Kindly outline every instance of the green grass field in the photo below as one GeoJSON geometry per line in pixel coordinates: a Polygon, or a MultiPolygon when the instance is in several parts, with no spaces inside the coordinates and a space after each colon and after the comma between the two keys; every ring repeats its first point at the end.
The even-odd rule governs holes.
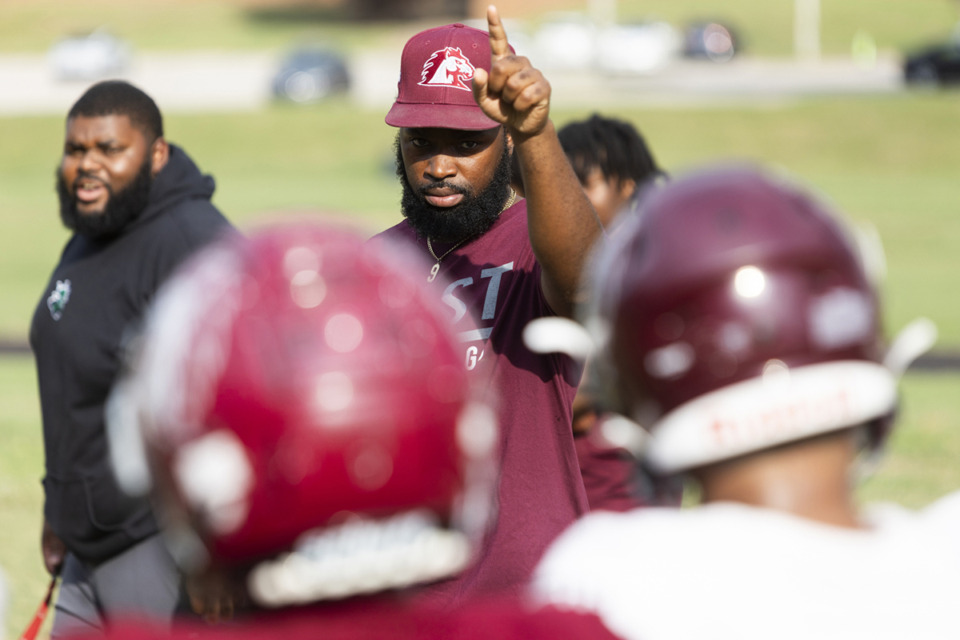
{"type": "MultiPolygon", "coordinates": [[[[774,106],[731,108],[690,107],[605,111],[635,122],[646,135],[660,162],[671,172],[719,158],[761,160],[783,168],[812,183],[855,221],[870,223],[878,229],[886,246],[889,274],[885,289],[890,329],[898,328],[917,315],[929,315],[940,325],[943,345],[960,347],[960,308],[951,297],[955,253],[960,243],[960,217],[955,215],[960,189],[955,181],[960,158],[956,120],[958,94],[951,92],[924,92],[881,97],[814,99],[774,106]]],[[[255,114],[172,115],[167,118],[168,139],[185,145],[203,169],[212,172],[218,180],[217,204],[240,225],[252,224],[274,211],[310,208],[344,213],[371,230],[382,228],[397,218],[398,189],[393,171],[392,129],[384,124],[382,112],[363,111],[341,101],[305,109],[277,106],[255,114]]],[[[57,217],[53,178],[64,126],[60,117],[0,118],[0,255],[0,336],[23,340],[35,302],[66,237],[57,217]]],[[[555,119],[558,125],[587,113],[556,106],[555,119]]]]}
{"type": "Polygon", "coordinates": [[[40,483],[43,465],[41,436],[38,423],[39,403],[35,386],[35,374],[32,360],[26,356],[0,359],[0,430],[4,443],[0,451],[0,566],[6,573],[12,591],[4,638],[17,638],[30,619],[43,594],[45,574],[39,552],[39,533],[41,524],[42,494],[40,483]]]}
{"type": "MultiPolygon", "coordinates": [[[[960,190],[957,179],[960,168],[960,93],[922,92],[878,97],[821,98],[755,106],[597,109],[633,121],[645,134],[662,166],[674,172],[718,158],[760,160],[787,170],[813,184],[857,222],[874,224],[885,242],[889,274],[884,287],[888,327],[895,330],[917,315],[931,316],[941,328],[941,348],[960,349],[960,306],[954,300],[956,254],[960,253],[960,190]]],[[[252,114],[172,114],[167,117],[168,138],[185,146],[202,168],[218,178],[217,204],[241,227],[251,227],[292,211],[336,212],[372,232],[396,221],[399,192],[393,171],[392,132],[380,111],[366,111],[342,100],[304,109],[277,106],[252,114]]],[[[337,23],[252,20],[239,3],[94,0],[84,3],[55,3],[51,0],[0,0],[0,52],[45,50],[59,33],[108,23],[142,49],[239,48],[278,48],[305,34],[327,35],[347,48],[396,37],[396,25],[378,24],[362,29],[337,23]]],[[[52,178],[62,142],[61,117],[6,117],[0,125],[0,339],[24,340],[32,311],[67,236],[57,218],[52,178]]],[[[0,357],[0,563],[10,578],[13,594],[5,635],[12,639],[22,630],[42,594],[45,581],[38,551],[41,500],[42,450],[33,365],[28,356],[0,357]]],[[[861,485],[862,498],[919,506],[960,484],[960,393],[960,374],[911,374],[905,378],[902,422],[880,471],[861,485]]],[[[958,7],[947,0],[823,0],[825,53],[843,55],[857,29],[868,30],[884,49],[895,51],[947,33],[957,19],[958,7]]],[[[619,8],[625,19],[650,15],[678,21],[697,15],[730,16],[755,54],[784,55],[790,51],[791,1],[623,0],[619,8]]],[[[589,113],[555,104],[554,120],[559,124],[589,113]]],[[[585,2],[549,2],[556,9],[585,6],[585,2]]]]}

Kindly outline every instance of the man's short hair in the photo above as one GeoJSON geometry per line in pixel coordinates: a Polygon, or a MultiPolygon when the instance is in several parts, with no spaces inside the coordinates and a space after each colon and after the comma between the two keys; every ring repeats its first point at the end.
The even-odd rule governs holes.
{"type": "Polygon", "coordinates": [[[93,85],[74,103],[67,116],[68,121],[78,116],[87,117],[98,117],[112,115],[126,115],[134,127],[141,131],[149,144],[163,135],[163,125],[161,113],[153,99],[140,89],[124,81],[118,80],[107,80],[93,85]]]}
{"type": "Polygon", "coordinates": [[[643,137],[633,125],[625,121],[593,114],[588,119],[567,124],[558,131],[559,140],[579,180],[583,183],[594,168],[599,169],[603,177],[616,179],[621,184],[631,179],[639,186],[651,179],[665,175],[654,159],[643,137]]]}

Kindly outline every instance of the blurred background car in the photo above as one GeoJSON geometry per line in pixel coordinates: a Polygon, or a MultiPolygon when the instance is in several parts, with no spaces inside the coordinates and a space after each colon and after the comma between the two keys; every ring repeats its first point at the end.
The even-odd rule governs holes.
{"type": "Polygon", "coordinates": [[[687,58],[704,59],[716,62],[727,62],[740,50],[739,40],[732,28],[716,21],[696,21],[690,23],[685,27],[682,55],[687,58]]]}
{"type": "Polygon", "coordinates": [[[597,27],[582,14],[577,12],[554,12],[549,14],[539,24],[532,39],[534,62],[548,69],[574,70],[592,68],[597,27]]]}
{"type": "Polygon", "coordinates": [[[646,74],[659,70],[678,56],[681,50],[681,38],[679,32],[667,22],[655,20],[641,22],[616,24],[600,30],[595,45],[595,57],[598,68],[608,73],[621,74],[646,74]]]}
{"type": "Polygon", "coordinates": [[[275,98],[298,103],[311,103],[320,101],[336,94],[345,93],[350,88],[350,77],[345,59],[338,53],[329,49],[313,46],[303,46],[294,49],[286,55],[272,81],[272,93],[275,98]]]}
{"type": "Polygon", "coordinates": [[[906,56],[903,66],[903,76],[906,83],[911,85],[932,86],[960,83],[960,40],[952,39],[945,42],[929,46],[916,51],[906,56]]]}
{"type": "Polygon", "coordinates": [[[595,70],[612,74],[646,74],[657,70],[678,56],[681,49],[681,38],[679,32],[667,22],[655,20],[602,25],[595,23],[582,13],[572,12],[558,12],[549,15],[539,26],[533,38],[536,56],[535,62],[546,68],[569,70],[595,70]]]}
{"type": "Polygon", "coordinates": [[[129,45],[125,41],[105,29],[98,29],[93,32],[66,36],[58,40],[49,50],[48,60],[56,79],[67,81],[91,81],[119,75],[125,72],[129,65],[131,53],[129,45]]]}

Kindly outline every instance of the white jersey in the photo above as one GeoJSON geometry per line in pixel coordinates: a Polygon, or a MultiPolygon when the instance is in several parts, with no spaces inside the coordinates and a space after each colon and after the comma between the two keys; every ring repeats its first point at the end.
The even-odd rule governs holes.
{"type": "Polygon", "coordinates": [[[892,506],[873,507],[864,514],[868,529],[854,530],[825,525],[776,511],[731,503],[718,503],[690,509],[645,509],[622,513],[592,513],[574,524],[550,547],[534,575],[533,594],[538,601],[597,613],[607,627],[627,640],[706,639],[770,640],[775,639],[960,639],[960,496],[957,492],[919,513],[892,506]]]}

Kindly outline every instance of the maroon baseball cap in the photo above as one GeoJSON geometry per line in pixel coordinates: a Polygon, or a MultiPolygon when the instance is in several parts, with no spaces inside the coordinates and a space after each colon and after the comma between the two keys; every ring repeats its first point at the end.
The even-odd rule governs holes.
{"type": "Polygon", "coordinates": [[[385,118],[387,124],[395,127],[482,130],[494,128],[500,124],[485,115],[474,99],[471,86],[475,68],[490,69],[491,53],[488,32],[457,23],[421,31],[408,41],[403,50],[397,99],[385,118]]]}

